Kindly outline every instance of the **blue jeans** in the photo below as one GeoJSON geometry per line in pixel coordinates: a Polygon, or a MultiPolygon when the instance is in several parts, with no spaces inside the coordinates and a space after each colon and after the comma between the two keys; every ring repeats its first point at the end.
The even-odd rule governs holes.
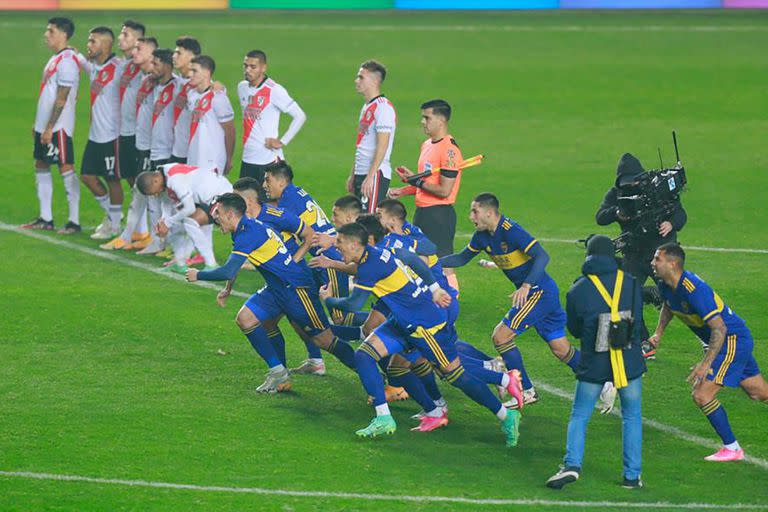
{"type": "MultiPolygon", "coordinates": [[[[639,479],[641,474],[642,430],[641,401],[642,393],[642,376],[629,381],[629,385],[618,390],[621,402],[622,420],[623,455],[623,465],[624,477],[631,479],[639,479]]],[[[571,416],[568,424],[566,453],[563,463],[567,466],[581,468],[584,454],[587,425],[593,412],[603,386],[602,384],[577,381],[576,389],[571,416]]]]}

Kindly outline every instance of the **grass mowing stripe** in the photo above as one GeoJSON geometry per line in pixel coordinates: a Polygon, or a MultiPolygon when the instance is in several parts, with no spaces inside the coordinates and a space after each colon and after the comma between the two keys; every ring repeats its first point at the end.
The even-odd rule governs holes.
{"type": "MultiPolygon", "coordinates": [[[[72,249],[91,255],[147,271],[179,281],[185,282],[184,277],[161,269],[155,266],[134,261],[114,253],[85,247],[75,243],[50,237],[33,231],[26,230],[0,222],[0,230],[12,232],[32,238],[72,249]]],[[[703,437],[688,433],[676,427],[665,424],[652,419],[644,418],[642,422],[646,425],[683,440],[709,448],[717,449],[719,445],[703,437]]],[[[540,381],[536,381],[536,386],[549,393],[572,401],[572,393],[540,381]]],[[[768,460],[751,456],[746,456],[745,461],[768,471],[768,460]]],[[[198,282],[193,284],[219,291],[220,286],[210,282],[198,282]]],[[[248,299],[249,294],[233,290],[232,295],[248,299]]],[[[612,413],[618,415],[618,410],[612,413]]]]}
{"type": "Polygon", "coordinates": [[[478,499],[444,496],[421,496],[333,492],[299,491],[276,489],[220,486],[209,486],[190,484],[90,477],[77,475],[13,471],[0,471],[0,477],[92,483],[96,484],[197,491],[204,492],[250,494],[297,497],[355,499],[369,501],[399,501],[429,503],[450,503],[495,506],[497,505],[583,507],[604,508],[673,509],[702,510],[765,510],[765,504],[727,504],[652,502],[628,502],[526,499],[478,499]]]}

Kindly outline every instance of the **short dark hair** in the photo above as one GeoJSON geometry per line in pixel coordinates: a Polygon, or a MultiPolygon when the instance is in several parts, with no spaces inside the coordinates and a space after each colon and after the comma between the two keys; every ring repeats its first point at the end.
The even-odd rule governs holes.
{"type": "Polygon", "coordinates": [[[173,59],[172,61],[173,54],[172,50],[163,48],[156,48],[153,52],[153,57],[157,58],[162,62],[169,65],[173,65],[173,59]]]}
{"type": "Polygon", "coordinates": [[[239,215],[245,215],[247,208],[245,201],[242,197],[234,193],[227,192],[215,198],[214,203],[219,209],[223,208],[232,210],[239,215]]]}
{"type": "Polygon", "coordinates": [[[143,43],[149,44],[156,48],[160,45],[155,37],[141,37],[137,39],[138,42],[143,43]]]}
{"type": "MultiPolygon", "coordinates": [[[[378,219],[375,214],[367,214],[360,215],[357,219],[356,222],[364,227],[368,234],[373,237],[374,243],[378,243],[386,236],[387,232],[378,219]]],[[[367,242],[367,236],[366,238],[366,244],[367,242]]]]}
{"type": "Polygon", "coordinates": [[[361,213],[363,209],[361,200],[357,197],[353,195],[349,194],[339,198],[334,202],[334,206],[340,209],[347,211],[354,211],[358,213],[361,213]]]}
{"type": "Polygon", "coordinates": [[[214,59],[207,55],[199,55],[194,57],[191,62],[200,65],[201,67],[210,71],[212,76],[215,71],[216,65],[214,59]]]}
{"type": "Polygon", "coordinates": [[[381,208],[383,210],[388,214],[393,216],[399,220],[405,221],[407,217],[407,212],[406,208],[404,204],[398,200],[394,199],[387,199],[380,202],[377,206],[377,208],[381,208]]]}
{"type": "Polygon", "coordinates": [[[246,56],[248,58],[253,58],[261,60],[263,63],[267,63],[267,57],[266,53],[261,50],[252,50],[247,53],[246,56]]]}
{"type": "Polygon", "coordinates": [[[289,164],[285,160],[281,160],[270,164],[266,166],[265,173],[268,173],[277,178],[282,178],[286,180],[290,183],[293,181],[294,174],[289,164]]]}
{"type": "Polygon", "coordinates": [[[153,181],[157,171],[144,171],[137,175],[135,183],[140,193],[144,195],[148,195],[148,191],[153,181]]]}
{"type": "Polygon", "coordinates": [[[497,197],[493,194],[488,192],[484,192],[477,195],[473,200],[481,206],[485,208],[491,208],[498,212],[500,205],[497,197]]]}
{"type": "Polygon", "coordinates": [[[361,245],[366,246],[368,242],[368,238],[369,234],[366,228],[361,224],[357,222],[353,223],[349,223],[337,228],[337,234],[352,238],[358,241],[361,245]]]}
{"type": "Polygon", "coordinates": [[[444,100],[440,99],[434,99],[423,103],[420,108],[423,110],[427,109],[431,109],[435,114],[445,118],[446,121],[450,120],[452,110],[450,104],[444,100]]]}
{"type": "Polygon", "coordinates": [[[75,30],[75,26],[72,20],[68,18],[64,17],[53,17],[48,20],[48,24],[52,25],[59,29],[67,35],[67,39],[70,39],[74,34],[75,30]]]}
{"type": "Polygon", "coordinates": [[[108,27],[104,26],[99,26],[92,28],[89,32],[89,34],[93,33],[97,34],[108,35],[114,40],[114,34],[112,30],[108,27]]]}
{"type": "Polygon", "coordinates": [[[678,263],[681,269],[684,267],[685,261],[685,253],[682,247],[679,243],[675,242],[668,242],[658,247],[657,250],[664,252],[666,256],[676,260],[678,263]]]}
{"type": "Polygon", "coordinates": [[[197,39],[193,37],[189,36],[181,36],[175,40],[175,46],[185,49],[191,52],[196,56],[201,54],[201,46],[197,39]]]}
{"type": "Polygon", "coordinates": [[[257,201],[261,204],[269,202],[261,182],[254,178],[246,176],[247,177],[239,178],[233,185],[233,189],[239,191],[244,191],[249,190],[255,192],[257,197],[257,201]]]}
{"type": "Polygon", "coordinates": [[[375,60],[371,59],[366,61],[362,63],[360,67],[374,73],[378,73],[381,83],[385,80],[387,72],[386,67],[381,63],[375,60]]]}
{"type": "Polygon", "coordinates": [[[122,27],[128,28],[140,33],[143,36],[145,33],[145,26],[141,23],[131,19],[123,21],[122,27]]]}

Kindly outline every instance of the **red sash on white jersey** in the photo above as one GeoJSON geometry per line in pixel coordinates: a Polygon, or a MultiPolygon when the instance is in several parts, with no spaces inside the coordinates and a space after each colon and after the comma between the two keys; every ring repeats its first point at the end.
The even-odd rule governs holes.
{"type": "Polygon", "coordinates": [[[212,107],[212,100],[214,95],[214,91],[210,90],[198,99],[192,112],[190,127],[190,142],[194,137],[195,133],[198,127],[200,121],[212,107]]]}
{"type": "Polygon", "coordinates": [[[245,144],[249,137],[255,123],[260,119],[262,111],[269,105],[270,101],[271,91],[271,87],[263,87],[251,97],[249,104],[243,111],[243,143],[245,144]]]}

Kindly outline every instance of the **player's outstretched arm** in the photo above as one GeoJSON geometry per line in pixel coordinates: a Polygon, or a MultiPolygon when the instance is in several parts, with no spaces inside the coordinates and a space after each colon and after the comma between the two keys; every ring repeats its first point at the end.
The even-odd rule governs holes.
{"type": "Polygon", "coordinates": [[[440,261],[443,267],[448,268],[455,268],[464,266],[472,260],[478,253],[469,249],[469,247],[465,247],[462,252],[442,257],[440,261]]]}
{"type": "Polygon", "coordinates": [[[354,312],[361,311],[371,292],[359,288],[355,288],[350,296],[341,298],[331,297],[326,285],[320,289],[320,296],[329,308],[336,309],[346,312],[354,312]]]}
{"type": "Polygon", "coordinates": [[[246,257],[240,254],[231,253],[225,265],[215,269],[207,271],[198,271],[196,276],[197,280],[208,281],[230,281],[235,279],[239,271],[246,259],[246,257]]]}

